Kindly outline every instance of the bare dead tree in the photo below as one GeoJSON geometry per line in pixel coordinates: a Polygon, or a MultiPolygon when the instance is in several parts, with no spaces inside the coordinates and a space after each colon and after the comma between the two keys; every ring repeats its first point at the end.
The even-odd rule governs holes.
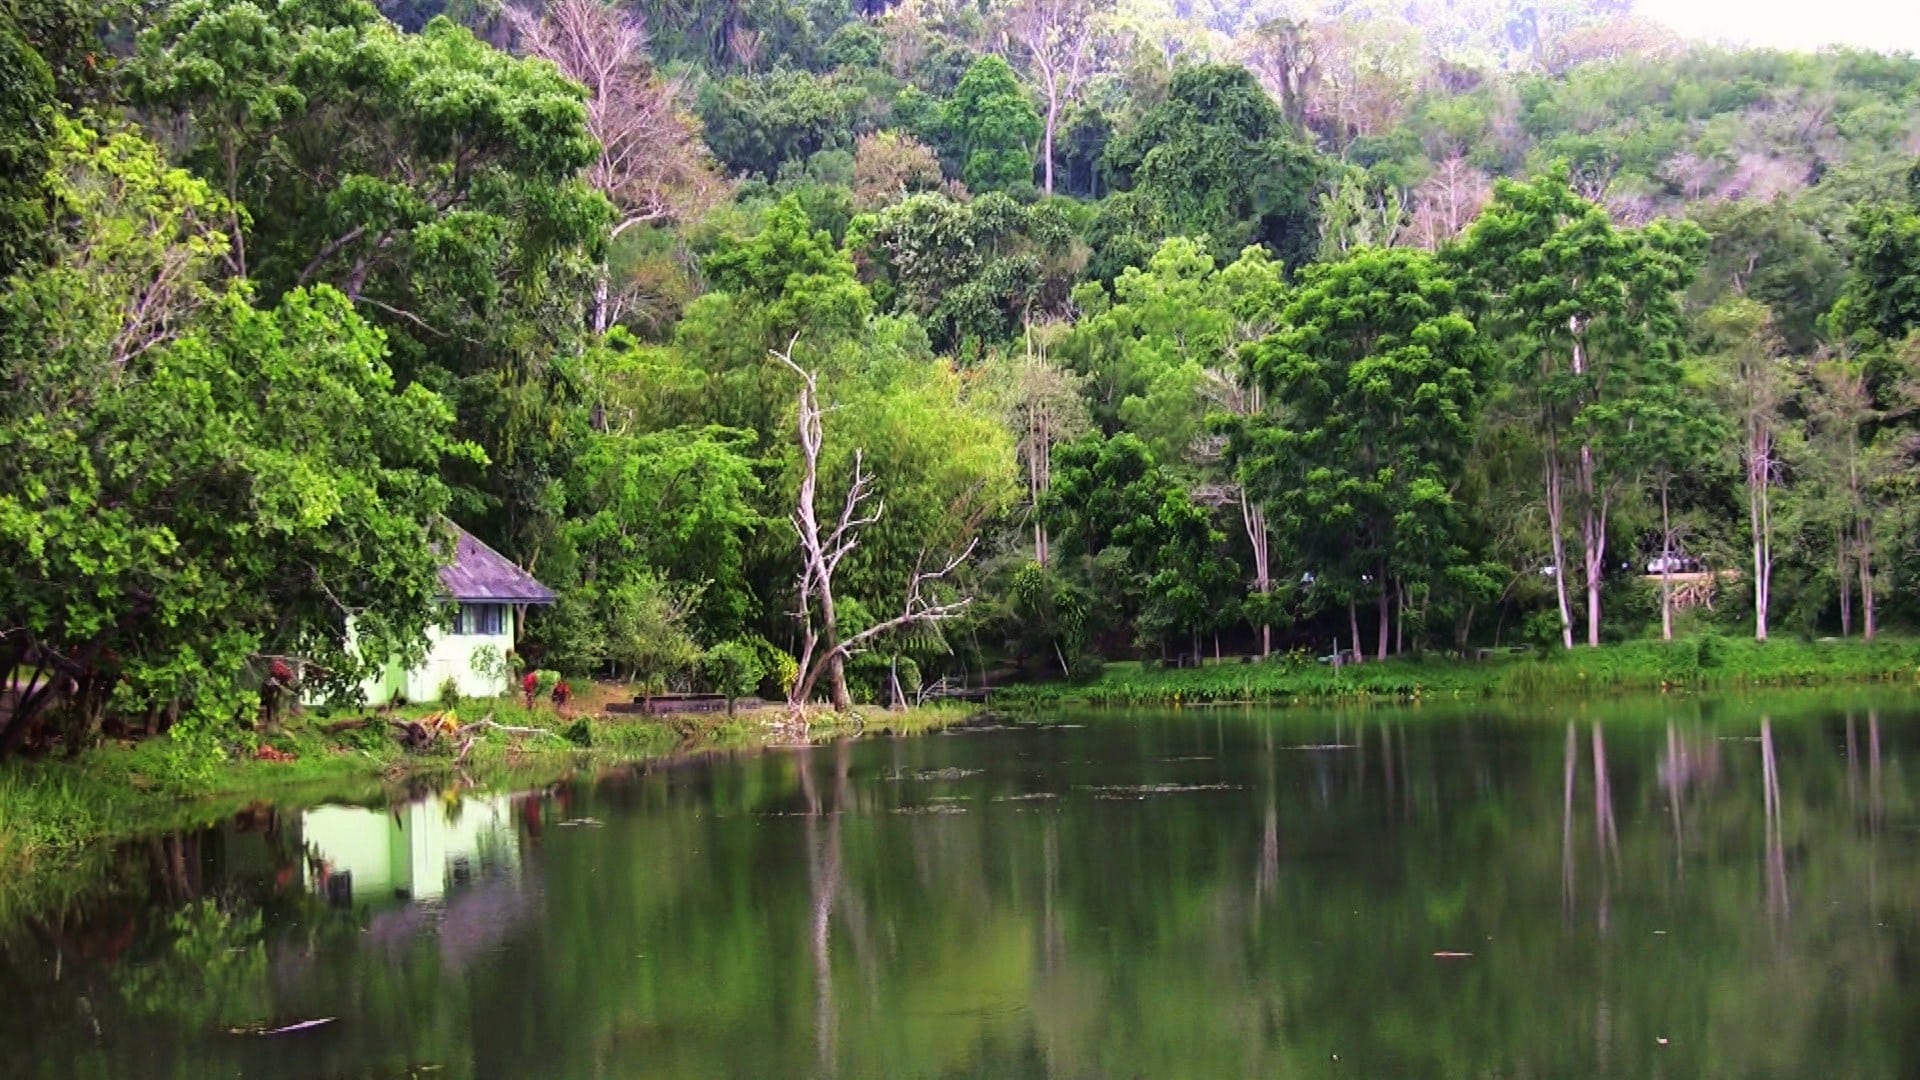
{"type": "Polygon", "coordinates": [[[884,502],[867,507],[874,494],[874,476],[864,465],[864,454],[856,450],[851,482],[832,528],[823,530],[816,506],[826,410],[819,397],[818,373],[801,366],[791,356],[797,337],[784,349],[769,354],[800,376],[802,383],[798,401],[797,434],[802,456],[802,476],[792,521],[801,546],[802,568],[798,584],[798,606],[795,615],[802,625],[802,645],[797,674],[787,702],[792,713],[802,713],[823,677],[828,680],[834,709],[844,712],[852,707],[844,672],[845,661],[879,637],[910,627],[936,623],[956,617],[972,603],[970,595],[941,599],[933,590],[971,557],[977,545],[977,537],[936,569],[928,571],[917,565],[910,575],[899,614],[844,638],[839,635],[833,577],[843,560],[857,548],[861,530],[881,520],[884,502]]]}
{"type": "Polygon", "coordinates": [[[1404,235],[1409,237],[1413,245],[1433,251],[1458,236],[1477,216],[1491,196],[1492,187],[1485,175],[1466,162],[1463,156],[1456,153],[1439,162],[1432,173],[1413,190],[1410,200],[1409,223],[1404,235]]]}
{"type": "Polygon", "coordinates": [[[1098,29],[1089,0],[1022,0],[1008,12],[1008,32],[1027,52],[1046,104],[1044,116],[1042,150],[1044,194],[1051,195],[1054,189],[1054,148],[1062,106],[1071,99],[1089,73],[1098,29]]]}
{"type": "MultiPolygon", "coordinates": [[[[587,89],[587,128],[602,149],[583,178],[612,201],[620,213],[611,230],[615,238],[636,225],[685,218],[719,201],[726,185],[702,141],[698,124],[685,105],[689,93],[682,79],[661,76],[648,61],[646,26],[637,16],[598,0],[559,0],[544,11],[514,8],[509,17],[525,53],[550,61],[587,89]]],[[[604,332],[609,321],[608,283],[603,281],[595,307],[595,330],[604,332]]]]}

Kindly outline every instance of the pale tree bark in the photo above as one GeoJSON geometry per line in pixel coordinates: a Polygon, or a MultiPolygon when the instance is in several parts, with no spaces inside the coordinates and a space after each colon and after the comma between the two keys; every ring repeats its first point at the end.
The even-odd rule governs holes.
{"type": "Polygon", "coordinates": [[[1778,470],[1777,433],[1781,423],[1780,408],[1785,392],[1776,359],[1780,346],[1765,307],[1743,300],[1717,318],[1709,312],[1709,321],[1729,339],[1731,397],[1741,419],[1741,453],[1747,497],[1754,595],[1755,639],[1767,641],[1773,561],[1773,530],[1771,491],[1778,470]]]}
{"type": "Polygon", "coordinates": [[[1457,237],[1479,213],[1491,197],[1492,187],[1486,176],[1470,165],[1457,152],[1438,163],[1430,176],[1413,189],[1409,200],[1408,225],[1402,234],[1415,246],[1435,250],[1457,237]]]}
{"type": "Polygon", "coordinates": [[[1876,634],[1873,558],[1874,537],[1871,519],[1863,512],[1856,520],[1853,556],[1858,572],[1861,601],[1862,633],[1864,640],[1872,641],[1876,634]]]}
{"type": "Polygon", "coordinates": [[[1843,634],[1851,634],[1853,609],[1851,593],[1856,584],[1860,591],[1859,611],[1863,636],[1871,640],[1875,631],[1873,584],[1874,523],[1869,498],[1869,466],[1861,445],[1861,431],[1877,414],[1867,390],[1863,369],[1843,359],[1831,359],[1816,366],[1816,430],[1823,436],[1831,478],[1843,498],[1835,516],[1835,565],[1843,634]]]}
{"type": "Polygon", "coordinates": [[[1772,523],[1770,499],[1771,476],[1773,472],[1772,433],[1767,425],[1749,418],[1747,480],[1754,581],[1755,639],[1762,642],[1767,640],[1772,564],[1772,523]]]}
{"type": "Polygon", "coordinates": [[[1543,465],[1547,513],[1550,536],[1551,556],[1563,645],[1564,649],[1571,650],[1573,646],[1570,601],[1568,591],[1564,531],[1565,514],[1563,493],[1564,487],[1563,467],[1560,458],[1557,436],[1549,430],[1543,465]]]}
{"type": "MultiPolygon", "coordinates": [[[[647,52],[648,34],[640,17],[599,0],[558,0],[543,11],[510,7],[506,17],[525,53],[554,63],[567,77],[587,88],[587,128],[601,150],[582,178],[609,198],[619,213],[609,235],[615,239],[634,226],[685,219],[705,211],[726,197],[727,183],[707,151],[696,120],[687,107],[689,89],[682,78],[661,76],[652,66],[647,52]]],[[[620,306],[613,293],[611,270],[603,262],[592,302],[591,323],[596,333],[604,333],[614,321],[620,306]]]]}
{"type": "Polygon", "coordinates": [[[1027,51],[1045,103],[1042,144],[1043,193],[1053,195],[1055,182],[1054,151],[1060,116],[1064,105],[1073,97],[1089,72],[1096,32],[1091,4],[1086,0],[1023,0],[1008,12],[1008,32],[1027,51]]]}
{"type": "Polygon", "coordinates": [[[1082,435],[1090,426],[1078,377],[1056,365],[1048,355],[1050,344],[1062,327],[1057,323],[1028,321],[1024,330],[1025,351],[1009,374],[1001,410],[1004,421],[1017,436],[1017,452],[1026,472],[1036,562],[1044,568],[1051,562],[1050,537],[1040,511],[1051,483],[1051,447],[1082,435]]]}
{"type": "MultiPolygon", "coordinates": [[[[1238,479],[1231,479],[1223,488],[1225,497],[1237,504],[1253,561],[1253,587],[1262,600],[1261,645],[1263,657],[1270,656],[1272,649],[1272,624],[1264,613],[1265,603],[1271,596],[1274,584],[1271,565],[1269,524],[1264,502],[1250,494],[1238,479]]],[[[1265,394],[1256,382],[1244,381],[1222,368],[1207,369],[1206,396],[1223,411],[1234,416],[1258,416],[1266,411],[1265,394]]],[[[1261,340],[1273,328],[1267,321],[1236,326],[1238,345],[1261,340]]],[[[1207,440],[1196,455],[1206,464],[1217,463],[1221,455],[1221,440],[1207,440]]]]}
{"type": "MultiPolygon", "coordinates": [[[[1356,601],[1350,596],[1348,600],[1349,627],[1350,635],[1349,641],[1354,663],[1358,665],[1364,662],[1364,653],[1359,645],[1360,637],[1356,601]]],[[[1336,647],[1336,657],[1339,651],[1336,647]]]]}
{"type": "MultiPolygon", "coordinates": [[[[1580,510],[1584,581],[1587,597],[1587,643],[1589,647],[1598,647],[1601,616],[1601,588],[1606,546],[1606,525],[1611,493],[1610,486],[1602,478],[1598,454],[1590,439],[1582,439],[1576,464],[1576,485],[1581,498],[1580,510]]],[[[1571,357],[1572,372],[1578,378],[1588,374],[1588,359],[1583,335],[1584,321],[1577,315],[1569,318],[1569,328],[1573,338],[1571,357]]]]}
{"type": "Polygon", "coordinates": [[[1836,568],[1836,582],[1842,633],[1842,637],[1850,636],[1852,631],[1852,592],[1851,569],[1848,551],[1848,541],[1844,526],[1836,525],[1834,537],[1836,568]]]}
{"type": "Polygon", "coordinates": [[[1673,636],[1672,579],[1673,532],[1671,522],[1669,500],[1670,478],[1662,475],[1659,485],[1662,527],[1662,622],[1663,640],[1671,641],[1673,636]]]}
{"type": "Polygon", "coordinates": [[[1384,566],[1380,570],[1379,590],[1376,601],[1379,621],[1376,644],[1376,660],[1384,661],[1388,654],[1389,635],[1391,620],[1390,591],[1384,566]]]}
{"type": "Polygon", "coordinates": [[[818,375],[792,360],[792,341],[786,350],[769,353],[803,379],[798,401],[797,432],[801,453],[802,475],[792,520],[799,542],[802,562],[796,616],[802,626],[802,648],[788,706],[795,715],[803,711],[823,677],[829,681],[833,707],[840,712],[852,708],[843,670],[846,660],[883,635],[913,626],[939,622],[956,617],[972,602],[970,595],[941,600],[931,591],[971,556],[978,542],[973,540],[936,570],[924,571],[917,566],[909,578],[900,614],[843,639],[838,631],[833,578],[841,562],[857,547],[861,530],[881,519],[885,504],[866,507],[873,494],[874,476],[865,469],[863,453],[856,451],[851,482],[833,527],[824,531],[816,507],[819,461],[824,439],[824,409],[819,398],[818,375]]]}
{"type": "MultiPolygon", "coordinates": [[[[1247,497],[1243,489],[1239,502],[1244,527],[1247,534],[1254,562],[1254,585],[1263,602],[1271,595],[1272,589],[1269,548],[1269,531],[1264,506],[1260,501],[1247,497]]],[[[1272,654],[1272,628],[1270,620],[1263,618],[1261,628],[1263,658],[1272,654]]]]}

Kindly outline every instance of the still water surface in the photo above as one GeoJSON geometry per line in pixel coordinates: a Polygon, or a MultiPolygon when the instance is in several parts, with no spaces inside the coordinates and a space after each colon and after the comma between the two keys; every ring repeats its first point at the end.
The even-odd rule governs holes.
{"type": "Polygon", "coordinates": [[[1920,1068],[1920,779],[1903,766],[1920,750],[1920,704],[1884,695],[1645,700],[1525,709],[1375,709],[1347,714],[1226,710],[1085,715],[641,769],[524,794],[433,793],[421,802],[271,809],[123,850],[105,881],[71,907],[0,932],[0,1076],[1081,1077],[1899,1077],[1920,1068]]]}

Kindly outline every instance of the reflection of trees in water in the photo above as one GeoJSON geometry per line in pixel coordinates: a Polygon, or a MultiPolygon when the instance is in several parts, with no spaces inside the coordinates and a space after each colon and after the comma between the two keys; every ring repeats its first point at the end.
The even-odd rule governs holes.
{"type": "MultiPolygon", "coordinates": [[[[1082,735],[1017,733],[822,747],[573,790],[567,816],[603,818],[606,829],[550,829],[520,869],[520,898],[473,889],[474,951],[463,953],[424,933],[313,935],[284,929],[295,908],[268,906],[270,982],[278,1012],[330,1001],[352,1010],[311,1068],[355,1076],[390,1060],[510,1073],[704,1075],[1233,1075],[1313,1072],[1335,1052],[1358,1075],[1650,1075],[1794,1073],[1819,1054],[1825,1075],[1898,1071],[1902,1031],[1913,904],[1920,882],[1912,851],[1879,849],[1883,830],[1912,814],[1911,793],[1879,714],[1773,709],[1765,723],[1685,701],[1638,706],[1651,717],[1584,705],[1564,727],[1492,715],[1464,729],[1443,709],[1248,720],[1223,710],[1197,722],[1137,718],[1082,735]],[[1076,795],[1076,785],[1228,782],[1235,788],[1107,802],[1076,795]],[[965,814],[893,814],[949,795],[965,814]],[[994,804],[993,797],[1039,793],[1058,799],[994,804]],[[976,776],[934,778],[950,765],[984,770],[976,776]],[[1439,950],[1473,951],[1471,960],[1434,960],[1439,950]]],[[[217,867],[187,849],[158,866],[206,865],[199,887],[219,886],[217,867]]],[[[186,1055],[215,1072],[220,1050],[186,1055]]]]}

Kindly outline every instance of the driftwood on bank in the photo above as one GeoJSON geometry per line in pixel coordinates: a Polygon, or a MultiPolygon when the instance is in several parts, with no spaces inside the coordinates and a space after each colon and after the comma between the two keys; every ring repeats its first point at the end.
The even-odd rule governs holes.
{"type": "Polygon", "coordinates": [[[491,730],[520,735],[542,735],[565,739],[560,733],[547,728],[501,724],[493,720],[493,713],[487,713],[482,719],[461,725],[447,713],[437,713],[415,720],[408,720],[370,715],[328,723],[318,727],[322,733],[330,736],[384,725],[411,752],[424,752],[431,749],[444,737],[459,746],[456,763],[464,760],[482,733],[491,730]]]}

